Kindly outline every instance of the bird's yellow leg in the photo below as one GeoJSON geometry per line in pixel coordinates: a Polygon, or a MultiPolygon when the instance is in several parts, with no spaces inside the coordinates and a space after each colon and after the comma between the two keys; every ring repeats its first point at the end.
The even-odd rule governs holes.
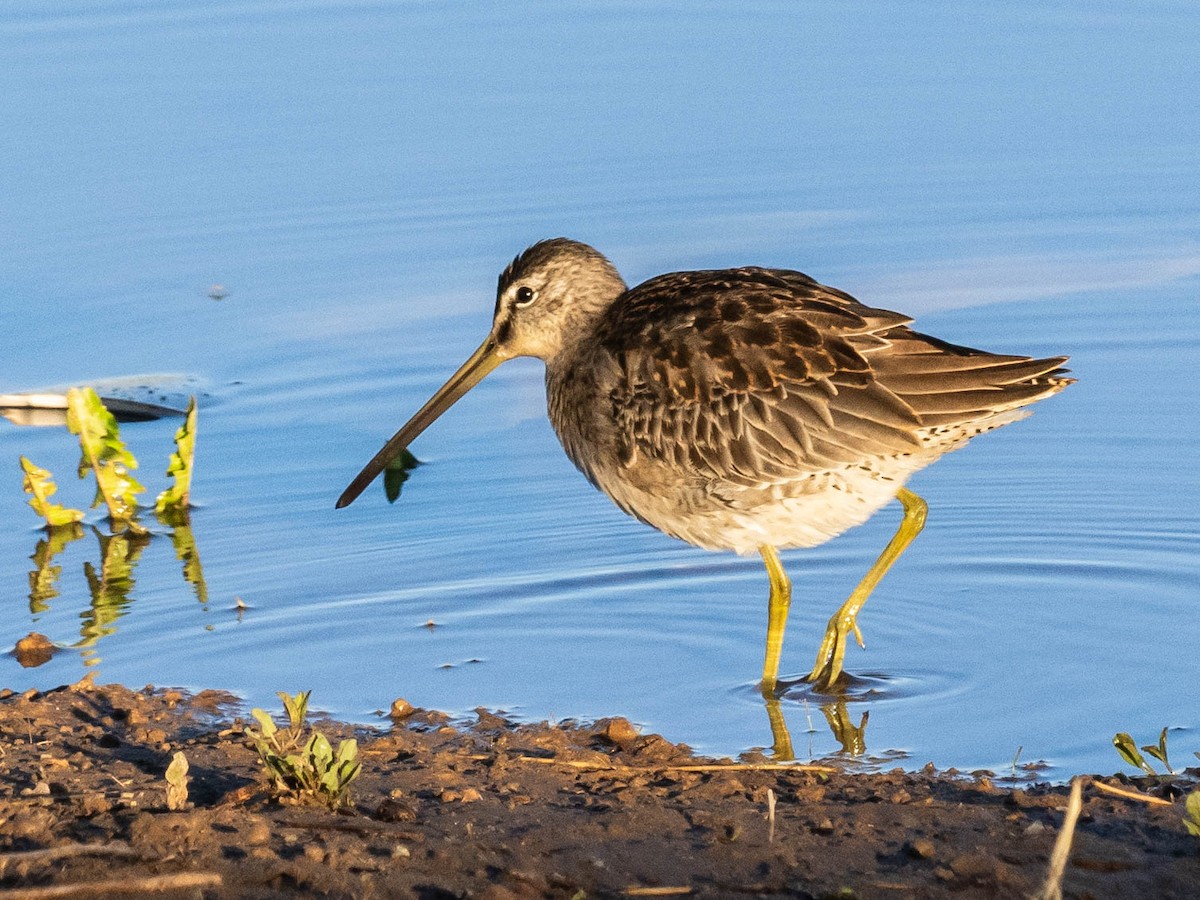
{"type": "Polygon", "coordinates": [[[791,599],[791,585],[775,547],[764,545],[759,548],[767,569],[770,581],[770,590],[766,652],[762,679],[760,687],[764,697],[772,696],[776,685],[784,635],[791,599]]]}
{"type": "Polygon", "coordinates": [[[927,504],[922,498],[905,488],[901,488],[897,495],[903,507],[903,517],[896,533],[847,600],[829,621],[823,640],[808,680],[821,689],[829,689],[841,675],[848,635],[853,632],[860,646],[864,646],[856,620],[857,614],[881,579],[923,528],[927,514],[927,504]]]}

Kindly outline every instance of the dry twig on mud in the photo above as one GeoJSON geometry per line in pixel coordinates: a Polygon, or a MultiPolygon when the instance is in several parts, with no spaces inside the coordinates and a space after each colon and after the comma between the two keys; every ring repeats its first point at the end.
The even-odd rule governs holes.
{"type": "Polygon", "coordinates": [[[1152,805],[1162,805],[1169,806],[1173,805],[1173,801],[1115,787],[1099,781],[1092,781],[1091,786],[1105,793],[1124,798],[1138,801],[1152,805]]]}
{"type": "Polygon", "coordinates": [[[1086,776],[1078,776],[1072,780],[1072,786],[1064,821],[1054,846],[1046,880],[1041,890],[1034,896],[1033,900],[1062,900],[1062,881],[1069,855],[1075,828],[1082,806],[1082,785],[1089,780],[1086,776]]]}
{"type": "Polygon", "coordinates": [[[43,849],[0,853],[0,872],[4,871],[9,864],[19,863],[32,864],[48,863],[71,857],[90,855],[97,856],[113,856],[131,858],[139,858],[141,854],[130,848],[128,844],[120,842],[101,844],[74,843],[43,849]]]}
{"type": "Polygon", "coordinates": [[[198,872],[185,872],[176,874],[142,877],[128,877],[98,881],[89,881],[67,884],[11,889],[5,892],[5,900],[56,900],[60,898],[99,897],[130,895],[136,896],[167,891],[196,890],[222,887],[222,878],[218,873],[198,872]]]}

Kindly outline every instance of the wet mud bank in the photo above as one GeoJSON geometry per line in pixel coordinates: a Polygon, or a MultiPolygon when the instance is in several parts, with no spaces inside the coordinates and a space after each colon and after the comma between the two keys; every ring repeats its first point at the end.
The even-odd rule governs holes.
{"type": "MultiPolygon", "coordinates": [[[[781,766],[765,760],[707,760],[657,735],[641,735],[621,718],[583,725],[518,725],[483,710],[471,725],[453,725],[444,714],[417,709],[378,731],[324,720],[314,724],[332,740],[356,736],[362,768],[343,810],[281,802],[266,788],[259,759],[242,731],[246,713],[230,695],[82,684],[41,693],[0,691],[0,890],[16,897],[104,896],[500,898],[654,896],[739,897],[1030,897],[1042,887],[1067,804],[1069,787],[1040,784],[1000,787],[990,779],[933,772],[850,773],[833,765],[781,766]],[[166,768],[181,750],[189,761],[187,804],[176,811],[167,807],[166,768]]],[[[1200,841],[1182,826],[1184,776],[1168,783],[1108,777],[1107,784],[1160,802],[1121,797],[1093,786],[1086,788],[1062,884],[1065,897],[1199,897],[1200,841]]]]}

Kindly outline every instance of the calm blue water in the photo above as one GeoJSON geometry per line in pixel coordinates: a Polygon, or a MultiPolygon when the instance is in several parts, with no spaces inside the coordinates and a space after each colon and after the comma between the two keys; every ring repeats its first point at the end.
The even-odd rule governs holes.
{"type": "MultiPolygon", "coordinates": [[[[58,596],[31,606],[27,578],[40,531],[21,494],[18,454],[56,472],[65,502],[86,504],[91,489],[72,477],[78,451],[64,430],[0,426],[1,649],[34,630],[68,647],[37,669],[0,655],[0,684],[48,687],[99,669],[101,681],[224,688],[269,705],[276,690],[312,688],[318,706],[362,722],[397,696],[457,713],[488,705],[529,719],[620,715],[713,754],[771,745],[768,717],[752,685],[761,667],[767,581],[759,561],[693,550],[624,517],[573,470],[546,424],[539,363],[507,363],[417,442],[418,468],[393,506],[377,486],[347,511],[332,506],[348,479],[485,335],[498,270],[529,242],[564,233],[606,251],[631,283],[667,270],[746,264],[797,267],[870,303],[919,315],[923,330],[997,351],[1070,355],[1079,383],[1022,422],[945,459],[912,482],[931,504],[930,524],[860,617],[869,652],[850,651],[849,670],[869,676],[849,716],[868,710],[867,753],[969,769],[1044,758],[1053,777],[1120,767],[1109,740],[1120,729],[1148,742],[1168,724],[1177,762],[1200,747],[1197,649],[1200,639],[1200,490],[1195,362],[1200,330],[1199,72],[1200,10],[1191,2],[1010,4],[990,10],[943,3],[674,5],[94,2],[75,7],[15,0],[0,10],[0,184],[1,392],[138,372],[188,373],[204,381],[192,526],[208,593],[201,603],[163,528],[142,552],[124,598],[96,608],[83,567],[102,558],[92,533],[59,553],[58,596]]],[[[796,591],[782,669],[795,677],[808,670],[825,622],[886,541],[899,513],[893,510],[820,549],[785,554],[796,591]]],[[[782,702],[799,756],[838,751],[817,703],[798,686],[782,702]]],[[[151,494],[162,488],[174,421],[125,426],[151,494]]]]}

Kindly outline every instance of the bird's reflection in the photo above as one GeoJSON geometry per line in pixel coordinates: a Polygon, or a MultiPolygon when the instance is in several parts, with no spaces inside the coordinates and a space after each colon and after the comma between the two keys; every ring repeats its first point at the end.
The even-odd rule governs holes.
{"type": "MultiPolygon", "coordinates": [[[[864,754],[866,750],[865,734],[870,712],[865,710],[855,725],[847,704],[855,699],[843,688],[839,690],[814,695],[820,699],[818,706],[834,738],[841,747],[840,753],[855,758],[864,754]]],[[[763,696],[772,735],[771,755],[774,760],[780,762],[789,762],[796,759],[791,735],[784,716],[779,693],[764,691],[763,696]]]]}

